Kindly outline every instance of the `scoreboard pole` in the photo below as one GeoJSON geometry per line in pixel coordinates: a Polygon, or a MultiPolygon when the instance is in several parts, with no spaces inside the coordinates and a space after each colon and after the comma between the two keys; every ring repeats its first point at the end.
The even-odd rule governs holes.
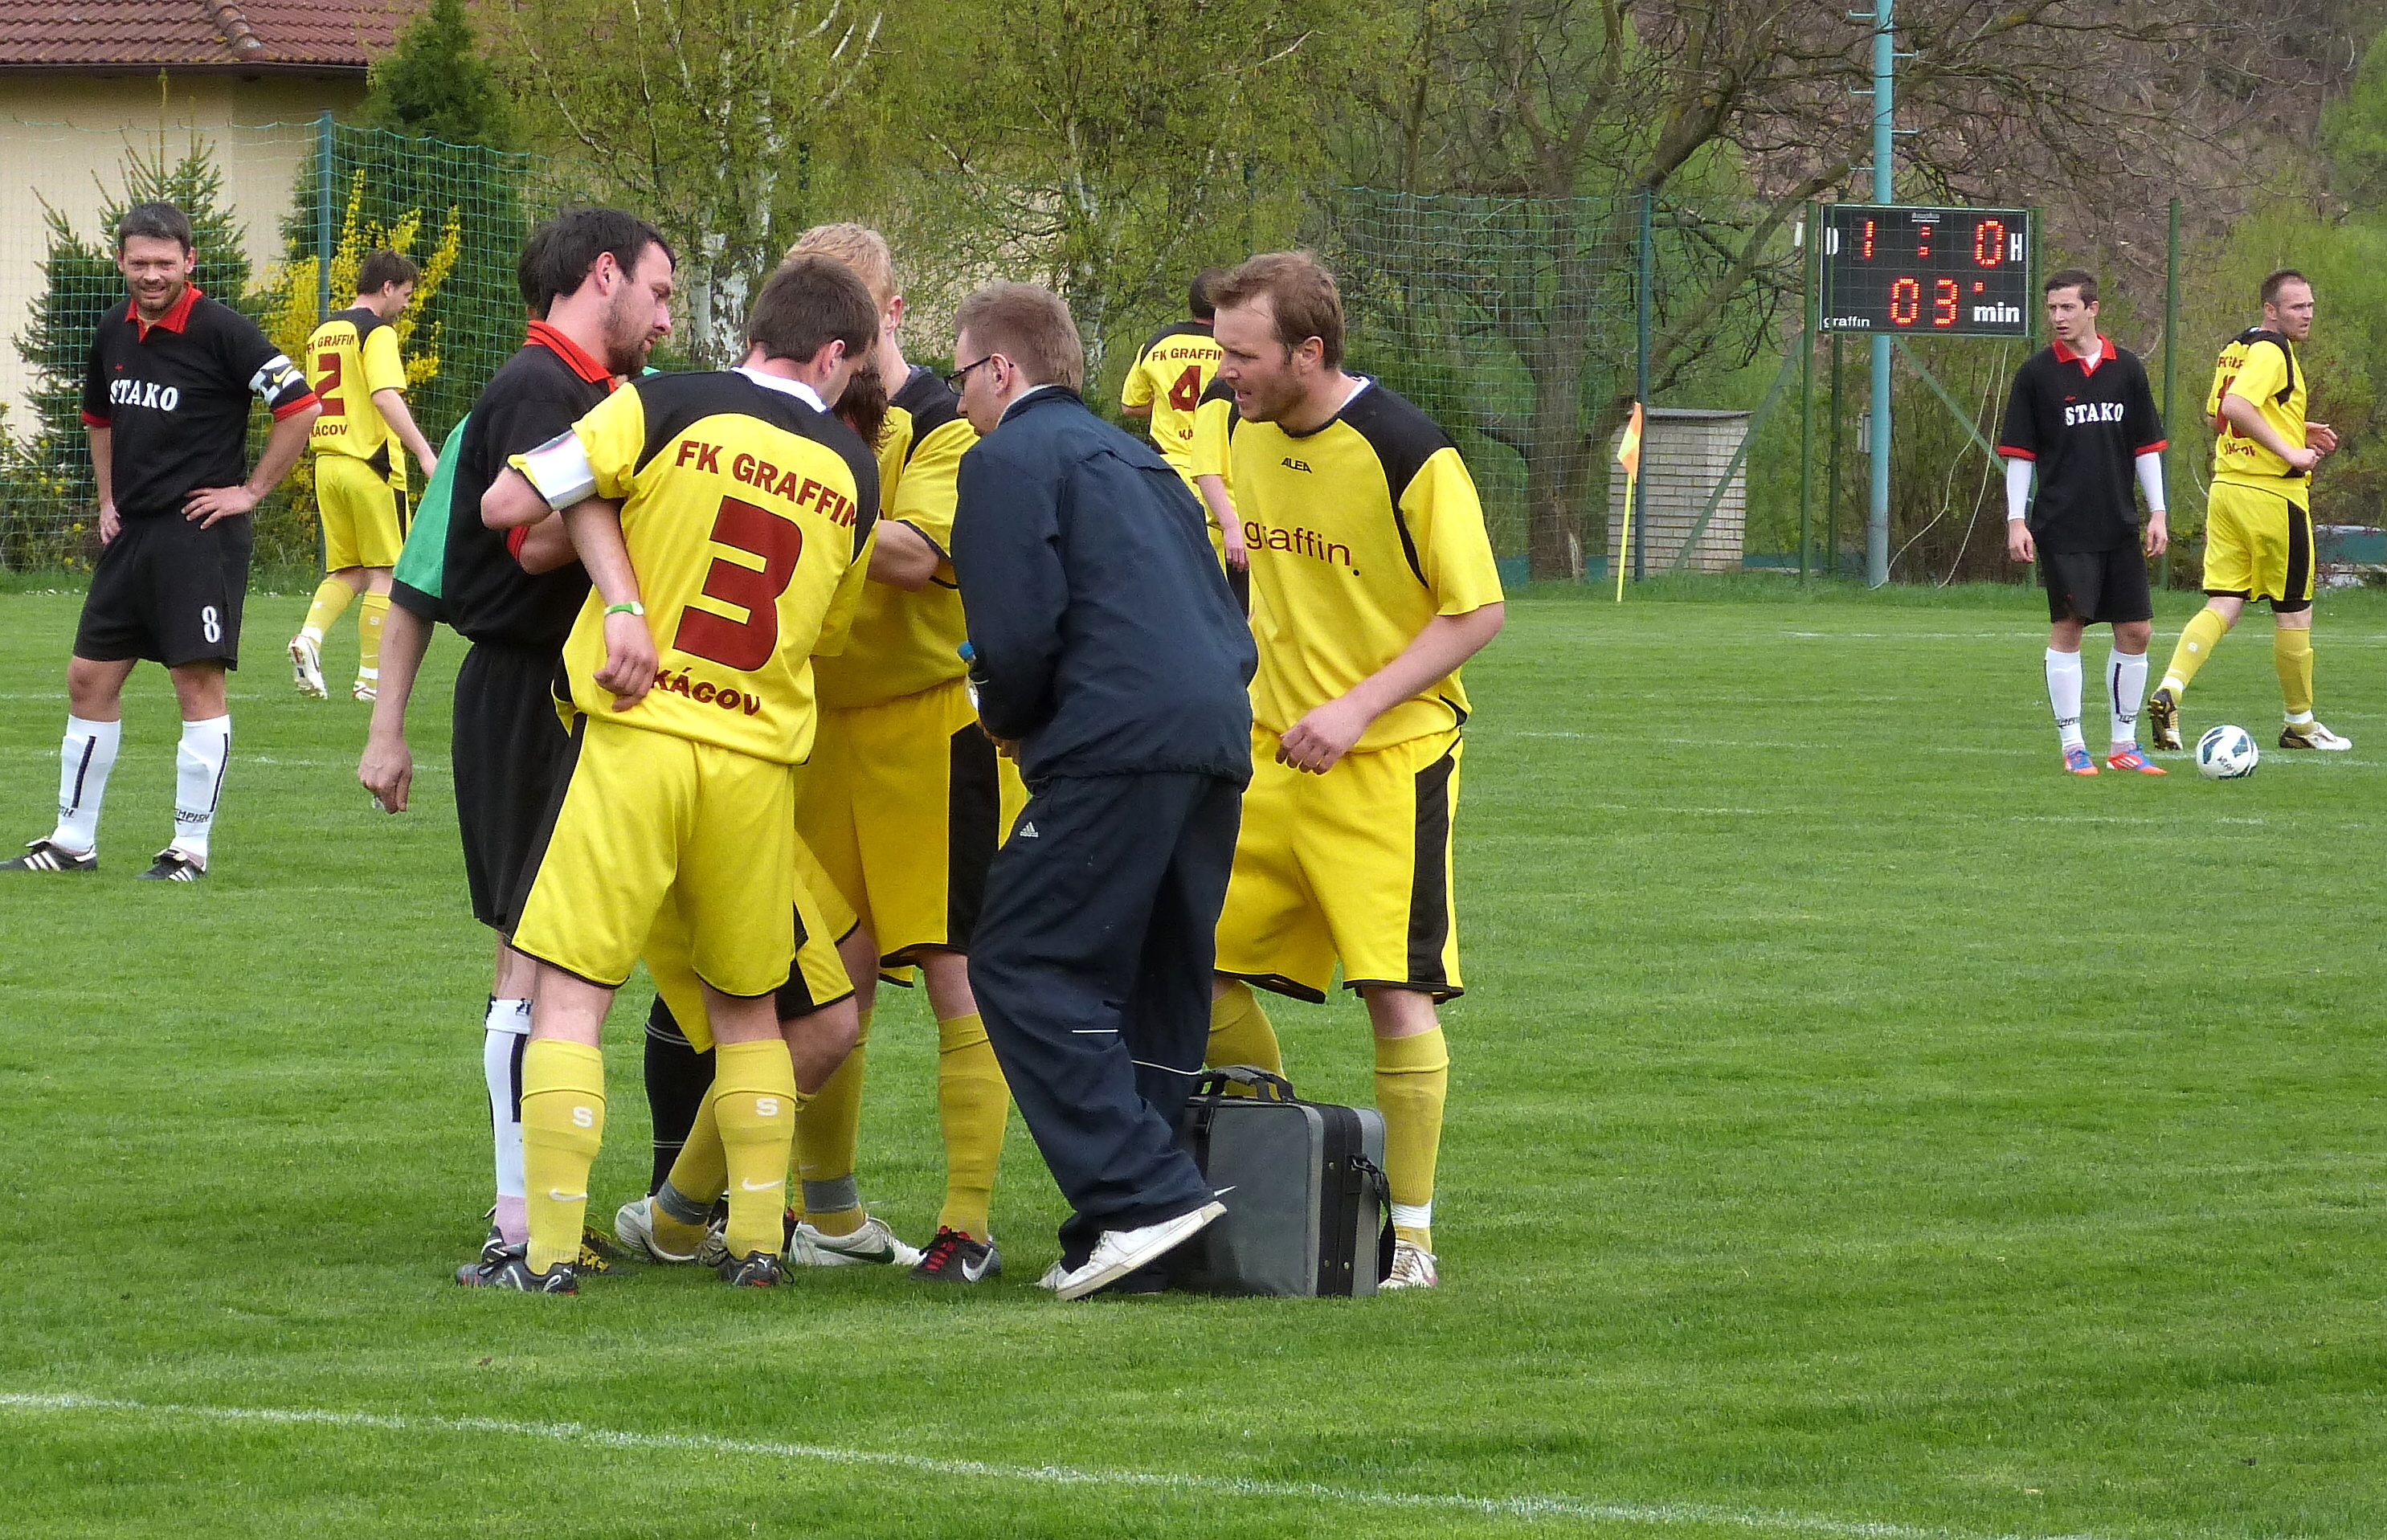
{"type": "MultiPolygon", "coordinates": [[[[1869,463],[1870,493],[1866,532],[1866,580],[1869,587],[1879,587],[1888,582],[1889,489],[1891,430],[1891,337],[1877,333],[1872,339],[1869,463]]],[[[1893,129],[1894,40],[1891,0],[1876,0],[1873,61],[1873,174],[1875,201],[1885,206],[1893,202],[1894,133],[1893,129]]]]}

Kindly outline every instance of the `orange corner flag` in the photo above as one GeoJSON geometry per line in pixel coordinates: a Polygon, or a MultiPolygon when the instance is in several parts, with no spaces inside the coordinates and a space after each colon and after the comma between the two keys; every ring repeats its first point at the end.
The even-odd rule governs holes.
{"type": "Polygon", "coordinates": [[[1634,405],[1629,421],[1622,435],[1615,457],[1618,463],[1624,468],[1629,476],[1636,476],[1639,472],[1644,422],[1643,407],[1637,400],[1634,405]]]}

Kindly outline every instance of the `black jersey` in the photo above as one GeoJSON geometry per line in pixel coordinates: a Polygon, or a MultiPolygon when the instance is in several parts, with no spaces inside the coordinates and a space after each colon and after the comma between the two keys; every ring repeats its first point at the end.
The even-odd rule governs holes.
{"type": "Polygon", "coordinates": [[[493,643],[560,653],[591,585],[578,562],[536,575],[524,571],[515,557],[521,542],[486,525],[480,514],[482,496],[506,469],[509,460],[562,435],[613,390],[613,377],[566,336],[541,322],[533,322],[527,343],[490,378],[466,418],[452,486],[441,597],[449,625],[475,643],[493,643]]]}
{"type": "Polygon", "coordinates": [[[82,406],[82,423],[110,430],[110,487],[117,513],[126,521],[180,516],[189,494],[197,489],[235,486],[246,477],[246,437],[251,395],[261,398],[278,421],[317,403],[304,377],[250,319],[186,285],[179,300],[156,322],[143,322],[127,299],[104,315],[92,344],[82,406]]]}
{"type": "Polygon", "coordinates": [[[2133,546],[2139,537],[2134,461],[2138,455],[2165,448],[2165,429],[2140,359],[2100,336],[2100,360],[2091,367],[2060,341],[2027,359],[2015,376],[1999,447],[2002,456],[2037,461],[2038,486],[2028,524],[2038,548],[2050,552],[2099,551],[2133,546]]]}

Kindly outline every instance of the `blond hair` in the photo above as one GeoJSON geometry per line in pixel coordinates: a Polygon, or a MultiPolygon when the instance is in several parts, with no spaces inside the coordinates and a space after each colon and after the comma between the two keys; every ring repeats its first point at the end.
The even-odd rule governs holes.
{"type": "Polygon", "coordinates": [[[845,263],[863,282],[882,309],[897,297],[890,248],[881,234],[856,222],[831,222],[812,227],[802,234],[783,258],[783,265],[804,257],[825,257],[845,263]]]}

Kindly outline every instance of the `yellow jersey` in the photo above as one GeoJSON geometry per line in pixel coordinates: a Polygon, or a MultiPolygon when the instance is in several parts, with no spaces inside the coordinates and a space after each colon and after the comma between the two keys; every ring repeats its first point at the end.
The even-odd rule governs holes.
{"type": "Polygon", "coordinates": [[[760,374],[740,372],[649,375],[622,386],[555,440],[511,461],[559,509],[590,496],[620,500],[623,533],[659,658],[653,688],[625,713],[614,713],[613,694],[593,680],[606,660],[603,597],[592,589],[563,650],[575,707],[593,717],[681,737],[776,763],[799,764],[809,754],[816,725],[812,653],[834,646],[867,569],[863,556],[876,519],[878,468],[870,451],[845,424],[760,374]]]}
{"type": "Polygon", "coordinates": [[[1194,473],[1190,469],[1195,410],[1223,356],[1209,322],[1189,320],[1171,323],[1148,341],[1130,368],[1122,388],[1121,405],[1131,408],[1150,405],[1149,436],[1163,457],[1191,484],[1194,473]]]}
{"type": "MultiPolygon", "coordinates": [[[[903,443],[891,491],[882,493],[882,518],[909,525],[939,553],[939,566],[924,588],[911,593],[881,583],[864,587],[843,651],[815,660],[821,705],[838,709],[882,704],[963,676],[967,667],[957,651],[968,632],[950,558],[960,459],[979,439],[950,389],[933,371],[916,367],[895,398],[889,422],[903,414],[903,443]]],[[[886,448],[882,446],[881,474],[886,476],[886,448]]]]}
{"type": "MultiPolygon", "coordinates": [[[[1259,650],[1252,694],[1256,722],[1281,735],[1307,712],[1345,694],[1398,656],[1434,616],[1466,613],[1504,599],[1480,500],[1469,473],[1446,434],[1411,402],[1370,380],[1327,424],[1297,436],[1272,423],[1235,422],[1230,430],[1232,484],[1250,562],[1253,625],[1259,650]]],[[[1376,750],[1463,724],[1470,708],[1456,671],[1376,718],[1354,748],[1376,750]]]]}
{"type": "Polygon", "coordinates": [[[2252,437],[2241,434],[2220,414],[2224,397],[2234,394],[2254,403],[2264,420],[2292,447],[2305,448],[2306,380],[2297,364],[2292,342],[2277,332],[2256,327],[2241,335],[2220,352],[2206,408],[2216,434],[2213,478],[2216,483],[2255,486],[2286,498],[2297,507],[2308,506],[2310,476],[2291,469],[2285,461],[2252,437]]]}
{"type": "Polygon", "coordinates": [[[339,453],[365,461],[400,489],[406,485],[405,460],[372,397],[382,389],[406,390],[407,381],[394,326],[369,309],[361,306],[334,313],[311,334],[305,350],[305,372],[323,409],[309,435],[310,452],[339,453]]]}

